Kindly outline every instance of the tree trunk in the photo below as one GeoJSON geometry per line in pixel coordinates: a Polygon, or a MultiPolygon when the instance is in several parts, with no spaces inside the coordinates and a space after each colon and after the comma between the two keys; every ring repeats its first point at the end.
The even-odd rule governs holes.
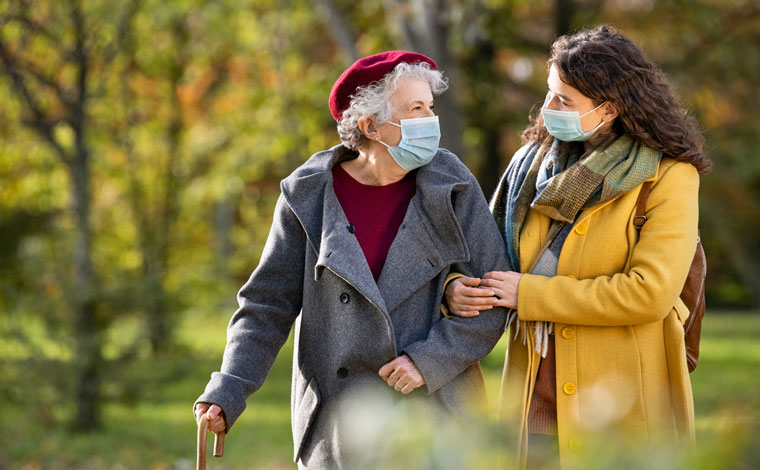
{"type": "Polygon", "coordinates": [[[179,100],[179,89],[189,62],[187,47],[190,36],[187,24],[187,16],[183,14],[174,19],[172,31],[176,45],[176,54],[169,70],[171,115],[166,134],[167,144],[167,160],[163,175],[161,198],[159,202],[159,218],[157,225],[156,239],[148,242],[153,248],[145,265],[148,269],[150,299],[147,309],[150,344],[154,353],[165,351],[172,342],[173,321],[168,306],[168,295],[166,291],[165,282],[167,276],[173,227],[178,213],[178,171],[177,166],[183,154],[184,111],[179,100]]]}
{"type": "Polygon", "coordinates": [[[81,431],[95,430],[100,427],[100,391],[102,364],[102,338],[103,322],[98,320],[96,301],[96,285],[91,254],[92,250],[92,233],[90,225],[91,201],[89,157],[82,134],[82,128],[77,133],[77,154],[71,161],[69,168],[72,185],[76,226],[76,238],[74,252],[74,292],[73,305],[75,321],[76,359],[77,371],[76,406],[76,414],[72,424],[74,429],[81,431]]]}
{"type": "Polygon", "coordinates": [[[356,39],[354,34],[344,16],[331,0],[313,0],[313,3],[322,16],[325,25],[335,44],[342,52],[346,60],[347,64],[352,64],[360,58],[356,49],[356,39]]]}
{"type": "MultiPolygon", "coordinates": [[[[760,308],[760,274],[755,261],[758,257],[757,243],[752,241],[752,236],[738,241],[736,235],[737,229],[732,229],[731,221],[726,219],[724,208],[708,199],[703,202],[706,208],[705,212],[711,215],[700,220],[709,227],[710,233],[716,240],[716,246],[722,247],[731,265],[734,269],[740,285],[748,291],[749,295],[750,308],[755,309],[760,308]]],[[[708,264],[708,279],[710,274],[708,264]]]]}
{"type": "Polygon", "coordinates": [[[86,27],[80,3],[71,2],[71,16],[76,42],[74,52],[74,61],[77,73],[76,86],[78,93],[76,101],[72,103],[70,121],[75,137],[75,153],[69,163],[74,195],[74,203],[77,233],[74,254],[75,321],[76,329],[78,375],[76,397],[77,409],[73,427],[78,430],[91,431],[100,427],[100,392],[102,364],[102,335],[106,322],[98,318],[97,303],[97,286],[92,259],[92,233],[90,223],[91,212],[90,153],[87,146],[85,133],[86,125],[86,108],[88,97],[88,76],[89,58],[85,43],[86,27]]]}
{"type": "Polygon", "coordinates": [[[570,33],[571,31],[572,20],[575,12],[575,7],[574,0],[556,0],[555,21],[555,27],[557,36],[561,36],[570,33]]]}
{"type": "Polygon", "coordinates": [[[458,62],[451,53],[449,46],[449,10],[445,0],[409,0],[405,1],[389,1],[389,8],[394,11],[397,24],[403,35],[405,46],[409,50],[425,54],[435,60],[439,68],[448,79],[450,90],[435,98],[436,112],[440,116],[441,135],[441,146],[461,157],[464,149],[462,138],[462,109],[458,96],[458,90],[461,85],[458,62]]]}

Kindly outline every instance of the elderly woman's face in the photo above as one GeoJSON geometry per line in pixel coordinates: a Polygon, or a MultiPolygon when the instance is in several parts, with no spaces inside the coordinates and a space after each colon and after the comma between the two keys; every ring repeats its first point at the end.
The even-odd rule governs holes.
{"type": "Polygon", "coordinates": [[[395,120],[434,116],[433,110],[434,106],[432,93],[429,85],[426,81],[409,79],[403,82],[399,88],[391,97],[391,101],[392,113],[395,120]]]}
{"type": "MultiPolygon", "coordinates": [[[[397,124],[401,124],[399,120],[434,116],[434,105],[433,94],[427,81],[410,79],[403,82],[395,93],[390,98],[392,113],[391,121],[397,124]]],[[[383,135],[382,140],[390,145],[397,145],[401,139],[401,129],[388,123],[383,123],[380,128],[383,135]]]]}

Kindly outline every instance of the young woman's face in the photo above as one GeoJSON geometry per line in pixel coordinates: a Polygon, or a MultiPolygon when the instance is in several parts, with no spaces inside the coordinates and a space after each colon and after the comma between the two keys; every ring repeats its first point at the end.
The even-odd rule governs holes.
{"type": "Polygon", "coordinates": [[[547,84],[549,95],[548,100],[545,106],[548,109],[563,111],[577,111],[581,117],[581,127],[584,132],[588,131],[599,125],[602,121],[606,112],[606,106],[602,106],[591,112],[596,106],[591,99],[582,94],[579,90],[564,82],[560,78],[559,72],[556,66],[552,65],[550,69],[547,84]]]}

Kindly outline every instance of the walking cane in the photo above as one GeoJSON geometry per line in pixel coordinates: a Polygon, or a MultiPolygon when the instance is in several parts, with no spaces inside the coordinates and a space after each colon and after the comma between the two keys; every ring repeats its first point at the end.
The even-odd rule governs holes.
{"type": "MultiPolygon", "coordinates": [[[[197,461],[196,470],[206,470],[207,438],[209,421],[204,413],[200,418],[198,422],[198,436],[197,461]]],[[[222,457],[223,455],[225,436],[225,432],[223,431],[215,433],[214,450],[213,456],[217,457],[222,457]]]]}

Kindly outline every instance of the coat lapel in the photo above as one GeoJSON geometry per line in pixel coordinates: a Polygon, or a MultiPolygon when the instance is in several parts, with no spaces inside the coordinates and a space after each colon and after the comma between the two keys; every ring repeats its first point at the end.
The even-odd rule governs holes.
{"type": "Polygon", "coordinates": [[[378,286],[389,312],[393,310],[416,291],[453,263],[469,260],[469,255],[458,221],[449,204],[443,201],[451,201],[452,192],[461,181],[455,179],[448,173],[439,169],[435,158],[431,163],[419,169],[417,175],[417,192],[410,202],[403,222],[391,246],[378,282],[378,286]]]}
{"type": "Polygon", "coordinates": [[[306,231],[309,242],[316,253],[315,279],[319,279],[323,270],[327,268],[359,291],[382,312],[386,315],[451,264],[469,260],[469,252],[451,204],[452,194],[459,186],[464,187],[469,183],[452,175],[441,159],[434,158],[432,162],[417,170],[417,187],[415,196],[411,200],[403,222],[391,246],[380,277],[376,283],[356,237],[348,229],[349,223],[333,189],[331,168],[338,162],[354,158],[356,153],[342,146],[337,146],[327,151],[318,153],[281,183],[283,194],[306,231]]]}
{"type": "Polygon", "coordinates": [[[378,282],[378,286],[389,312],[396,308],[402,301],[411,295],[437,275],[445,266],[444,260],[427,231],[424,220],[418,208],[418,200],[415,196],[410,203],[405,218],[391,246],[378,282]]]}
{"type": "Polygon", "coordinates": [[[357,153],[339,145],[329,150],[316,154],[281,183],[282,193],[306,232],[309,244],[317,255],[314,276],[319,279],[324,269],[328,269],[358,290],[372,303],[387,316],[387,310],[356,237],[348,229],[348,222],[333,189],[331,168],[338,163],[355,157],[357,153]]]}
{"type": "Polygon", "coordinates": [[[319,278],[322,269],[327,268],[359,291],[380,310],[387,314],[386,304],[376,284],[360,245],[355,235],[348,230],[349,223],[341,207],[333,189],[331,185],[325,188],[322,220],[323,222],[320,247],[317,262],[315,268],[315,278],[319,278]]]}

